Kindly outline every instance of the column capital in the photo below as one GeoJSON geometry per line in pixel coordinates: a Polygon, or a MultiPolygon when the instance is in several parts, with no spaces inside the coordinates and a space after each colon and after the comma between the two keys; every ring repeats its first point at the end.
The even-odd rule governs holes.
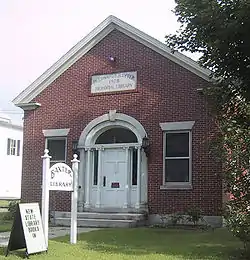
{"type": "Polygon", "coordinates": [[[93,151],[93,148],[91,147],[85,147],[84,150],[88,152],[89,150],[90,152],[93,151]]]}
{"type": "Polygon", "coordinates": [[[95,147],[95,150],[104,151],[105,148],[100,146],[101,147],[95,147]]]}

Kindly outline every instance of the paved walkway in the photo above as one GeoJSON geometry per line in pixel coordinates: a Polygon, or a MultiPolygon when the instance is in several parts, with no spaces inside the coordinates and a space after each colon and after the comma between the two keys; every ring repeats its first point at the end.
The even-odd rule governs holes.
{"type": "MultiPolygon", "coordinates": [[[[49,238],[53,238],[62,236],[69,235],[70,233],[70,227],[50,227],[49,230],[49,238]]],[[[0,247],[7,246],[8,244],[10,233],[11,232],[0,232],[0,247]]],[[[98,228],[78,228],[78,233],[89,232],[94,230],[98,230],[98,228]]]]}

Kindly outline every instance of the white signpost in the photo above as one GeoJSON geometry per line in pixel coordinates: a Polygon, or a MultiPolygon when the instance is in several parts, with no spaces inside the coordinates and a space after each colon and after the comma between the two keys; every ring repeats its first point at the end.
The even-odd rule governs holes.
{"type": "Polygon", "coordinates": [[[72,191],[71,200],[71,220],[70,243],[75,244],[77,240],[77,207],[78,185],[78,167],[79,161],[76,154],[73,155],[74,159],[70,162],[72,162],[72,170],[68,165],[64,163],[55,163],[50,169],[50,160],[51,156],[49,156],[49,152],[46,148],[42,157],[43,161],[43,173],[42,196],[42,221],[44,229],[45,241],[48,249],[48,233],[49,211],[49,190],[72,191]]]}

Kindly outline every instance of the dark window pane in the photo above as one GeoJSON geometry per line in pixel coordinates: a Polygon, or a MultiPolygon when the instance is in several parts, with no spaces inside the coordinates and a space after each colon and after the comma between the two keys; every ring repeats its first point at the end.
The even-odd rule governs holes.
{"type": "Polygon", "coordinates": [[[10,155],[10,144],[11,140],[9,137],[7,140],[7,155],[10,155]]]}
{"type": "Polygon", "coordinates": [[[48,139],[47,142],[47,149],[49,150],[49,154],[52,158],[50,159],[53,161],[65,161],[65,156],[66,140],[64,139],[48,139]]]}
{"type": "Polygon", "coordinates": [[[137,151],[138,150],[134,149],[132,151],[132,185],[137,185],[137,157],[138,159],[137,155],[137,151]]]}
{"type": "Polygon", "coordinates": [[[18,140],[17,143],[17,156],[20,156],[20,140],[18,140]]]}
{"type": "Polygon", "coordinates": [[[189,133],[167,133],[166,136],[166,157],[188,157],[189,155],[189,133]]]}
{"type": "Polygon", "coordinates": [[[51,167],[58,162],[54,161],[50,161],[50,167],[51,167]]]}
{"type": "Polygon", "coordinates": [[[98,183],[98,150],[95,150],[94,153],[94,168],[93,181],[93,185],[97,185],[98,183]]]}
{"type": "Polygon", "coordinates": [[[189,180],[189,159],[166,159],[165,162],[165,181],[168,182],[188,182],[189,180]]]}
{"type": "Polygon", "coordinates": [[[96,141],[96,144],[104,144],[121,143],[137,143],[137,138],[134,133],[129,130],[130,129],[120,128],[113,128],[106,131],[99,136],[96,141]]]}

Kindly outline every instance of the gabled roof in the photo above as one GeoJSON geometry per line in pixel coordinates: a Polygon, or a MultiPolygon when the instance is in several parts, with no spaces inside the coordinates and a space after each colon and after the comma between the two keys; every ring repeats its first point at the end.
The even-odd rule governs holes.
{"type": "Polygon", "coordinates": [[[5,128],[18,130],[23,131],[23,127],[22,125],[14,124],[10,122],[9,123],[4,121],[0,121],[0,128],[3,128],[1,127],[5,128]]]}
{"type": "Polygon", "coordinates": [[[85,37],[72,48],[38,78],[16,97],[13,101],[15,105],[21,107],[25,104],[29,103],[58,77],[80,58],[112,31],[116,29],[148,47],[165,57],[185,68],[202,78],[209,81],[210,79],[210,71],[199,66],[197,62],[178,52],[174,52],[163,43],[130,25],[114,16],[109,16],[85,37]]]}

